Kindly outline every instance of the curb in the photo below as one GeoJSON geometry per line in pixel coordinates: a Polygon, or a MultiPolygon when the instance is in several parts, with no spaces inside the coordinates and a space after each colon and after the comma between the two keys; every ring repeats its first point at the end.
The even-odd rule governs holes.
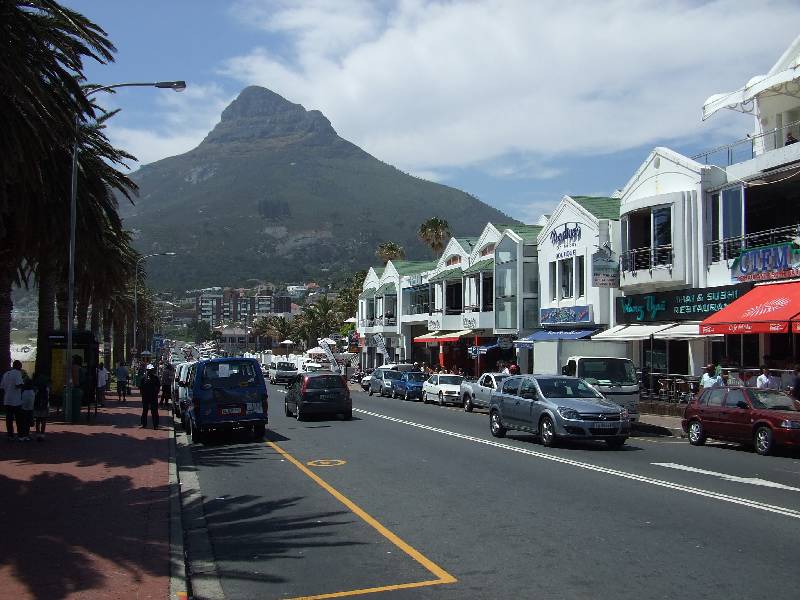
{"type": "Polygon", "coordinates": [[[656,425],[640,421],[638,421],[632,424],[632,429],[643,433],[647,433],[652,435],[676,437],[682,438],[686,436],[681,427],[673,428],[656,425]]]}
{"type": "Polygon", "coordinates": [[[185,547],[185,561],[188,587],[191,591],[189,598],[196,600],[224,600],[225,596],[220,581],[203,507],[203,497],[200,490],[199,480],[195,469],[187,436],[184,432],[176,433],[177,462],[177,471],[179,479],[181,512],[185,547]]]}
{"type": "Polygon", "coordinates": [[[180,486],[176,458],[176,449],[175,430],[174,424],[169,433],[170,440],[169,449],[169,497],[170,519],[169,527],[170,543],[170,599],[184,600],[191,597],[187,579],[187,565],[184,547],[182,519],[180,500],[180,486]]]}

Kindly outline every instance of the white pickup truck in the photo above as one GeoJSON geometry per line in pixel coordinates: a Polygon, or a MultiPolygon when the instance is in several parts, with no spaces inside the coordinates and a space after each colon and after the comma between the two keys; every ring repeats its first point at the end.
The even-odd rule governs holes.
{"type": "Polygon", "coordinates": [[[462,400],[464,410],[470,413],[474,407],[488,408],[490,404],[490,400],[492,392],[498,389],[501,381],[509,376],[508,374],[498,373],[485,373],[476,380],[469,381],[465,380],[461,383],[460,390],[460,396],[462,400]]]}

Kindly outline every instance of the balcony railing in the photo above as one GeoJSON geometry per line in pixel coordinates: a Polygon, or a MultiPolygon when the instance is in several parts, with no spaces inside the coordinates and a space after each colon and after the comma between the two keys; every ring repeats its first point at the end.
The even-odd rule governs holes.
{"type": "Polygon", "coordinates": [[[750,233],[744,235],[725,238],[707,243],[706,247],[712,263],[724,260],[732,260],[738,257],[742,250],[790,242],[800,235],[800,224],[796,224],[777,228],[750,233]]]}
{"type": "Polygon", "coordinates": [[[411,304],[406,314],[410,315],[429,314],[430,304],[429,302],[424,302],[422,303],[411,304]]]}
{"type": "Polygon", "coordinates": [[[671,244],[654,247],[642,248],[630,250],[622,253],[620,257],[620,264],[622,272],[627,272],[641,270],[648,270],[659,267],[670,267],[673,262],[673,246],[671,244]]]}
{"type": "Polygon", "coordinates": [[[462,307],[446,307],[445,312],[446,315],[457,315],[462,313],[463,311],[462,307]]]}
{"type": "Polygon", "coordinates": [[[789,132],[793,132],[797,138],[799,134],[800,121],[795,121],[784,126],[753,136],[703,152],[691,157],[694,160],[706,164],[711,164],[719,166],[728,166],[751,159],[760,154],[783,147],[792,143],[786,144],[786,137],[789,132]]]}
{"type": "Polygon", "coordinates": [[[376,319],[374,324],[377,326],[396,326],[396,317],[390,316],[384,316],[376,319]]]}

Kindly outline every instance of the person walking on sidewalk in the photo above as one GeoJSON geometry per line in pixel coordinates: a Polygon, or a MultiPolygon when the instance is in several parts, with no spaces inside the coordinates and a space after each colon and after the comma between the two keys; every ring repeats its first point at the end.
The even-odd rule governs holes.
{"type": "Polygon", "coordinates": [[[24,383],[22,373],[22,365],[19,360],[15,360],[12,365],[12,369],[6,372],[0,381],[0,386],[4,392],[4,401],[6,413],[6,421],[7,433],[9,440],[14,440],[14,421],[17,420],[17,429],[20,430],[20,407],[22,404],[22,399],[21,394],[24,383]]]}
{"type": "Polygon", "coordinates": [[[37,436],[37,441],[43,441],[44,439],[46,425],[49,414],[49,387],[47,379],[43,375],[35,374],[34,377],[35,396],[33,417],[35,422],[35,429],[37,436]]]}
{"type": "Polygon", "coordinates": [[[97,398],[97,402],[100,407],[104,407],[105,397],[105,393],[108,385],[110,373],[105,367],[103,362],[98,364],[97,373],[97,388],[96,392],[97,398]]]}
{"type": "Polygon", "coordinates": [[[123,403],[127,402],[127,392],[129,376],[129,372],[124,362],[120,361],[115,371],[115,374],[117,382],[117,391],[118,401],[123,403]]]}
{"type": "Polygon", "coordinates": [[[157,430],[159,421],[158,412],[159,379],[152,364],[147,364],[145,370],[145,374],[139,386],[142,400],[142,408],[141,427],[146,429],[148,411],[151,413],[153,428],[157,430]]]}

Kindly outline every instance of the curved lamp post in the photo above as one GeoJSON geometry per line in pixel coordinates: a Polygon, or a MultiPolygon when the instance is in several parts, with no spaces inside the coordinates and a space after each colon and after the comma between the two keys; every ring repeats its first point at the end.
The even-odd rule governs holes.
{"type": "MultiPolygon", "coordinates": [[[[79,115],[75,117],[75,139],[73,147],[71,175],[69,256],[68,276],[67,327],[66,372],[64,394],[64,409],[66,418],[71,420],[72,410],[72,390],[73,386],[72,373],[73,336],[75,269],[76,206],[77,192],[77,181],[79,146],[78,132],[79,128],[79,115]]],[[[161,81],[159,82],[137,82],[114,84],[95,88],[86,93],[87,98],[101,91],[110,91],[117,88],[128,87],[151,87],[174,90],[180,92],[186,88],[186,81],[161,81]]]]}
{"type": "Polygon", "coordinates": [[[156,256],[176,256],[176,252],[165,252],[161,253],[154,253],[142,256],[135,262],[134,287],[134,313],[133,336],[133,343],[134,351],[138,353],[137,337],[138,327],[138,296],[137,292],[139,267],[139,263],[148,258],[156,256]]]}

